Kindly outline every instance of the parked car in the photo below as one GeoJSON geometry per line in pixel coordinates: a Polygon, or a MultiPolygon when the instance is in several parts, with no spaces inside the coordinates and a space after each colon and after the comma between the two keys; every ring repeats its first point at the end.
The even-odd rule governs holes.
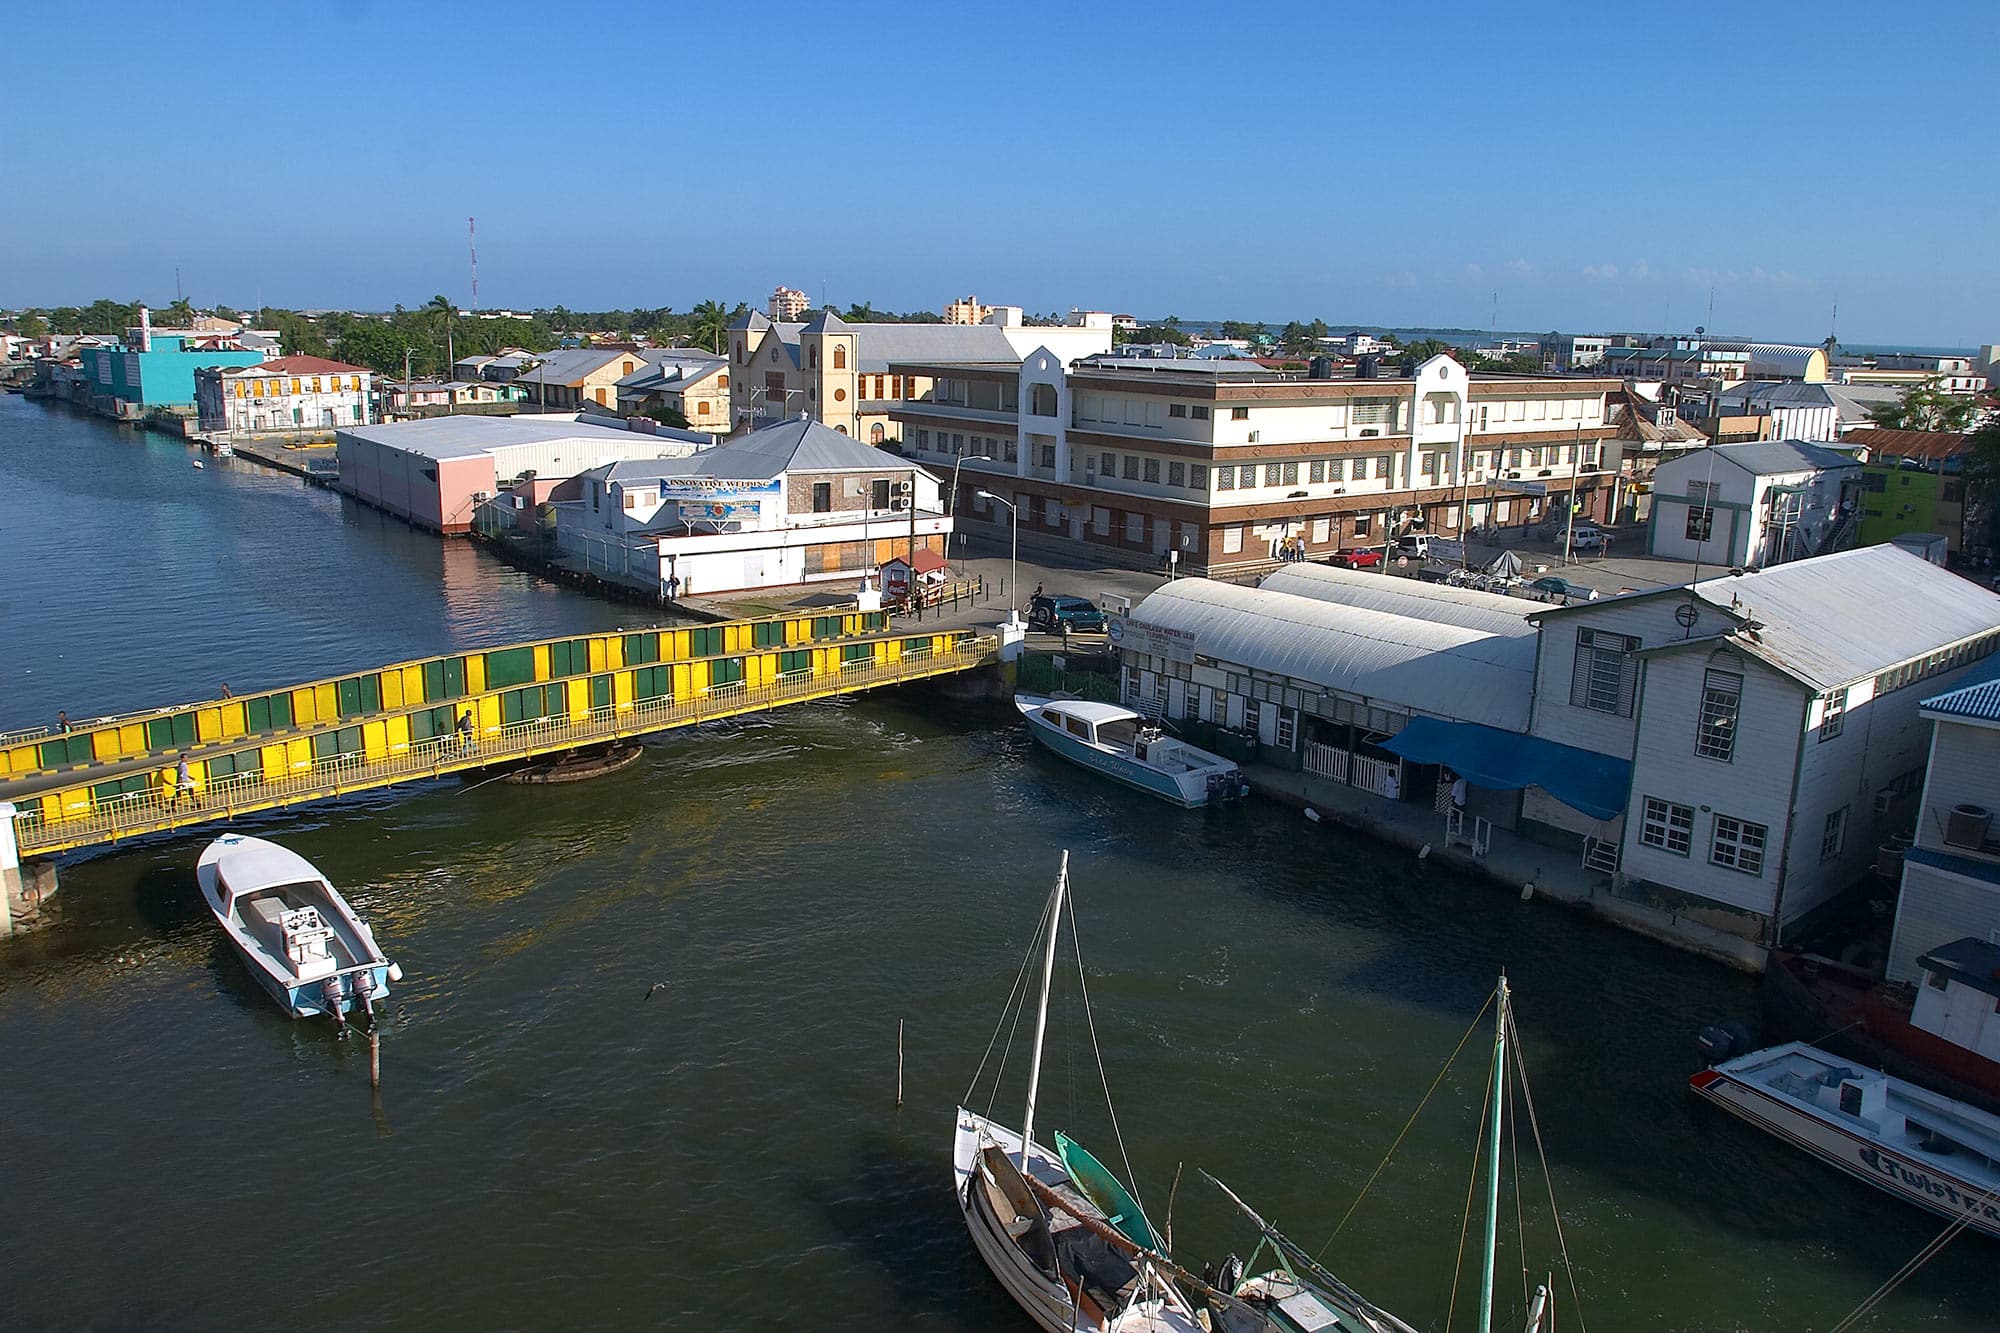
{"type": "Polygon", "coordinates": [[[1396,538],[1395,548],[1398,555],[1414,559],[1424,559],[1429,555],[1430,537],[1427,533],[1403,534],[1396,538]]]}
{"type": "Polygon", "coordinates": [[[1561,577],[1552,575],[1538,578],[1528,585],[1529,589],[1544,596],[1559,597],[1565,601],[1595,600],[1599,595],[1596,590],[1569,581],[1561,577]]]}
{"type": "Polygon", "coordinates": [[[1031,600],[1028,616],[1029,627],[1048,633],[1073,632],[1103,632],[1106,627],[1105,613],[1086,598],[1062,595],[1040,595],[1031,600]]]}
{"type": "Polygon", "coordinates": [[[1383,562],[1383,551],[1376,548],[1352,548],[1336,551],[1329,559],[1329,563],[1335,566],[1353,569],[1368,569],[1379,568],[1383,562]]]}
{"type": "MultiPolygon", "coordinates": [[[[1594,524],[1578,523],[1572,531],[1568,532],[1569,546],[1572,552],[1602,551],[1606,544],[1607,534],[1594,524]]],[[[1558,546],[1562,545],[1564,538],[1564,532],[1559,532],[1554,539],[1558,546]]]]}

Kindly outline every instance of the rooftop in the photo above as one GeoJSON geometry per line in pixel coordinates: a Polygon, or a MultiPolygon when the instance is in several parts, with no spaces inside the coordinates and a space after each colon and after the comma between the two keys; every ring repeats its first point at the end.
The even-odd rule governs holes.
{"type": "Polygon", "coordinates": [[[1822,445],[1800,440],[1773,440],[1719,445],[1685,454],[1667,464],[1663,468],[1709,457],[1732,464],[1754,475],[1780,475],[1858,467],[1858,460],[1852,455],[1822,445]]]}
{"type": "Polygon", "coordinates": [[[1174,581],[1152,593],[1132,611],[1132,620],[1191,634],[1198,657],[1241,665],[1396,708],[1525,732],[1536,657],[1536,637],[1493,634],[1417,616],[1330,602],[1292,593],[1191,578],[1174,581]]]}
{"type": "MultiPolygon", "coordinates": [[[[810,420],[794,419],[726,440],[685,457],[642,463],[647,477],[705,477],[733,480],[771,480],[789,472],[908,471],[912,464],[810,420]]],[[[621,479],[636,472],[607,474],[621,479]]]]}
{"type": "Polygon", "coordinates": [[[1957,689],[1922,701],[1922,711],[1927,716],[1950,717],[1972,722],[2000,725],[2000,654],[1989,658],[1967,675],[1957,689]]]}
{"type": "Polygon", "coordinates": [[[319,357],[299,355],[267,360],[258,365],[221,368],[221,374],[253,376],[270,373],[297,374],[374,374],[369,368],[319,357]]]}
{"type": "Polygon", "coordinates": [[[1992,996],[2000,997],[2000,946],[1974,937],[1965,937],[1925,953],[1916,960],[1919,966],[1945,975],[1951,980],[1959,982],[1992,996]]]}
{"type": "Polygon", "coordinates": [[[1291,563],[1261,580],[1260,588],[1376,611],[1406,616],[1493,634],[1532,638],[1538,631],[1526,617],[1543,605],[1521,598],[1316,564],[1291,563]]]}
{"type": "Polygon", "coordinates": [[[646,435],[623,429],[583,424],[569,418],[511,417],[452,415],[414,421],[341,429],[337,434],[436,459],[468,457],[509,446],[543,444],[582,439],[613,440],[629,444],[647,439],[646,435]]]}

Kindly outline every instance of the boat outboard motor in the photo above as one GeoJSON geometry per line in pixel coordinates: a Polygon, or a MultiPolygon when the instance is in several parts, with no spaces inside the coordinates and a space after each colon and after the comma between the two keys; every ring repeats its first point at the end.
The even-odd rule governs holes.
{"type": "Polygon", "coordinates": [[[1243,1277],[1243,1262],[1235,1253],[1231,1252],[1225,1258],[1220,1266],[1214,1286],[1219,1290],[1234,1294],[1243,1277]]]}
{"type": "Polygon", "coordinates": [[[363,970],[355,975],[354,991],[371,1023],[374,1019],[373,1004],[376,987],[372,972],[363,970]]]}
{"type": "Polygon", "coordinates": [[[1720,1024],[1705,1026],[1699,1030],[1697,1042],[1701,1055],[1708,1064],[1715,1065],[1738,1055],[1746,1054],[1756,1046],[1755,1038],[1746,1025],[1736,1020],[1729,1020],[1720,1024]]]}
{"type": "Polygon", "coordinates": [[[327,1009],[337,1028],[345,1029],[345,1020],[342,1008],[344,989],[341,977],[337,973],[326,978],[321,987],[322,995],[327,1009]]]}

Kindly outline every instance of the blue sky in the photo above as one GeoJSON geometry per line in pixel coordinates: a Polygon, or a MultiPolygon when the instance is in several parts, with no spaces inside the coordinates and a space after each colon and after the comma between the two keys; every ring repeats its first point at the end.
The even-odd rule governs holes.
{"type": "Polygon", "coordinates": [[[107,4],[19,6],[8,14],[8,105],[22,127],[0,137],[0,197],[10,236],[0,251],[0,305],[173,298],[175,266],[196,303],[379,307],[468,294],[465,218],[478,215],[481,305],[588,309],[762,300],[780,280],[836,302],[933,309],[966,292],[1043,311],[1077,305],[1161,316],[1575,330],[1692,328],[1801,340],[1825,336],[1835,295],[1846,341],[1965,345],[2000,340],[2000,183],[1988,117],[2000,70],[1990,5],[1757,6],[1225,5],[620,6],[350,3],[264,7],[107,4]]]}

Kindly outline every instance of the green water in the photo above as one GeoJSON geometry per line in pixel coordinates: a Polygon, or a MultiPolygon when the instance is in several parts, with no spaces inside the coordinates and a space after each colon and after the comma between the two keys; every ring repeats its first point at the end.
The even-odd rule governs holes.
{"type": "MultiPolygon", "coordinates": [[[[386,1025],[380,1105],[370,1102],[364,1045],[285,1018],[249,981],[198,905],[189,872],[202,838],[157,841],[68,864],[48,922],[0,947],[0,1182],[12,1243],[0,1280],[0,1326],[15,1327],[562,1327],[1027,1329],[971,1252],[949,1188],[952,1118],[1026,951],[1061,849],[1069,847],[1096,1028],[1138,1186],[1157,1224],[1177,1162],[1189,1166],[1171,1211],[1176,1250],[1196,1268],[1253,1239],[1192,1168],[1207,1166],[1301,1240],[1328,1236],[1506,968],[1589,1327],[1601,1329],[1826,1329],[1935,1235],[1941,1224],[1696,1103],[1686,1086],[1699,1024],[1754,1008],[1749,980],[1259,805],[1193,815],[1117,790],[1034,749],[1000,712],[910,693],[808,707],[655,740],[641,765],[599,782],[554,788],[433,784],[243,823],[313,859],[341,885],[407,971],[386,1025]],[[906,1023],[903,1107],[895,1106],[897,1021],[906,1023]]],[[[522,633],[627,623],[633,612],[577,598],[243,464],[193,473],[181,447],[0,399],[0,490],[36,497],[0,529],[9,586],[0,728],[87,696],[131,705],[192,693],[222,672],[242,688],[522,633]]],[[[1347,1278],[1420,1328],[1443,1328],[1491,1034],[1480,1030],[1326,1257],[1347,1278]]],[[[1893,1295],[1869,1328],[1993,1328],[1992,1246],[1963,1238],[1893,1295]]],[[[1040,1120],[1118,1165],[1073,984],[1057,988],[1040,1120]]],[[[1534,1274],[1556,1264],[1544,1187],[1523,1130],[1521,1194],[1534,1274]]],[[[1503,1193],[1501,1294],[1520,1301],[1512,1168],[1503,1193]]],[[[994,1110],[1017,1122],[1026,1066],[1024,1023],[994,1110]]]]}

